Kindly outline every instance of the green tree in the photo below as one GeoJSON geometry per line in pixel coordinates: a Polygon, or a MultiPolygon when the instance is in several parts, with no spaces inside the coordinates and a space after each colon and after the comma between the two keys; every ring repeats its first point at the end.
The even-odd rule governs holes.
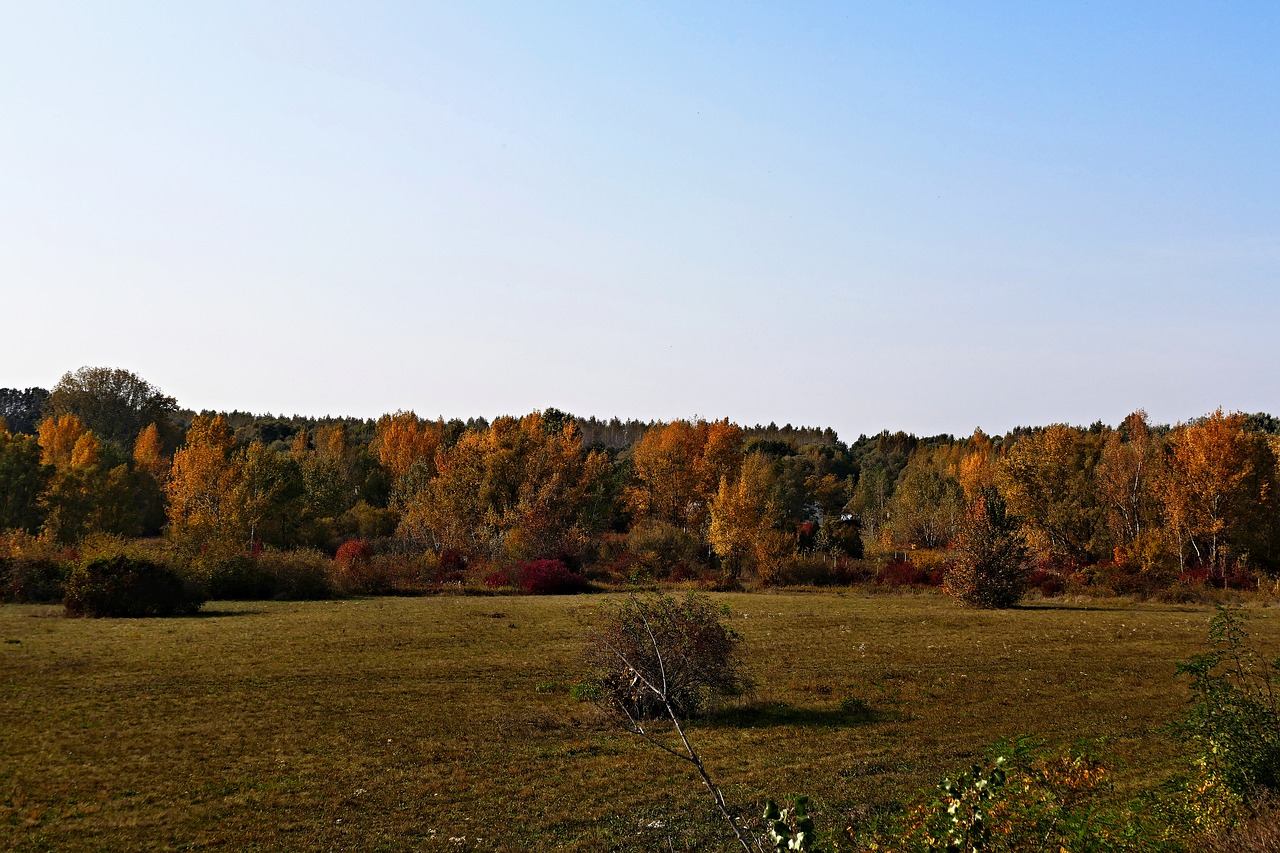
{"type": "Polygon", "coordinates": [[[74,414],[91,430],[101,438],[127,450],[131,450],[136,437],[150,423],[160,424],[162,432],[168,430],[171,416],[177,411],[177,401],[134,373],[118,368],[86,366],[64,375],[51,391],[45,405],[45,413],[56,416],[74,414]]]}
{"type": "Polygon", "coordinates": [[[12,433],[0,427],[0,530],[20,530],[32,534],[37,533],[43,523],[44,512],[39,499],[55,469],[41,462],[41,449],[35,437],[12,433]]]}
{"type": "Polygon", "coordinates": [[[1094,470],[1102,449],[1101,434],[1055,423],[1018,441],[1007,453],[997,470],[997,485],[1010,510],[1024,521],[1028,542],[1042,557],[1089,564],[1107,552],[1105,512],[1097,500],[1094,470]]]}
{"type": "Polygon", "coordinates": [[[914,547],[939,548],[950,543],[959,528],[965,506],[963,490],[958,479],[945,469],[946,459],[938,459],[939,454],[929,450],[921,450],[914,454],[899,478],[887,509],[888,525],[895,550],[914,547]]]}

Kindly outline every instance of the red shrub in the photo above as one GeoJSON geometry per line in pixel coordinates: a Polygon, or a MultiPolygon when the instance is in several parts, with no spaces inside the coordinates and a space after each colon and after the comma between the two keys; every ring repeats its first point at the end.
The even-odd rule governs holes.
{"type": "Polygon", "coordinates": [[[1208,583],[1210,574],[1209,569],[1205,568],[1197,568],[1193,569],[1187,569],[1180,574],[1178,579],[1179,583],[1189,586],[1196,587],[1203,587],[1208,583]]]}
{"type": "Polygon", "coordinates": [[[1028,588],[1038,589],[1043,596],[1050,597],[1061,594],[1066,585],[1066,581],[1060,573],[1037,567],[1028,578],[1028,588]]]}
{"type": "Polygon", "coordinates": [[[484,585],[490,589],[498,589],[504,587],[513,585],[513,581],[509,572],[499,569],[487,575],[484,579],[484,585]]]}
{"type": "Polygon", "coordinates": [[[588,591],[589,585],[585,578],[572,572],[559,560],[537,560],[520,563],[516,568],[521,589],[528,594],[573,594],[588,591]]]}
{"type": "Polygon", "coordinates": [[[341,545],[338,549],[334,560],[340,568],[345,569],[352,566],[365,564],[370,560],[372,553],[368,542],[364,540],[351,540],[341,545]]]}

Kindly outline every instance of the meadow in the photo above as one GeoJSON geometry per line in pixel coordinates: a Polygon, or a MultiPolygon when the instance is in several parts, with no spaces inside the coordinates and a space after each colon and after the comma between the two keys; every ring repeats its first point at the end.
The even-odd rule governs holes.
{"type": "MultiPolygon", "coordinates": [[[[613,727],[595,708],[573,697],[587,631],[619,595],[578,596],[450,596],[303,602],[211,602],[198,616],[163,619],[69,619],[55,606],[3,605],[0,616],[0,848],[20,850],[205,849],[729,849],[729,839],[689,768],[613,727]]],[[[756,685],[753,693],[689,729],[731,802],[755,816],[765,796],[811,795],[820,829],[831,831],[897,805],[977,758],[997,739],[1030,733],[1053,745],[1103,737],[1119,792],[1149,787],[1185,768],[1181,747],[1163,726],[1183,712],[1189,693],[1175,677],[1175,664],[1202,649],[1212,608],[1202,605],[1046,600],[1000,611],[965,610],[941,595],[844,591],[713,594],[742,640],[756,685]]],[[[1280,627],[1269,608],[1253,607],[1248,625],[1259,647],[1280,647],[1280,627]]]]}

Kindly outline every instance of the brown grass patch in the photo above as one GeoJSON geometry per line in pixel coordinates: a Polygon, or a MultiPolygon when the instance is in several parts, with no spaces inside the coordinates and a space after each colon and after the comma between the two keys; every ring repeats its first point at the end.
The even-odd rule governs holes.
{"type": "MultiPolygon", "coordinates": [[[[718,846],[724,837],[688,769],[607,726],[594,709],[569,696],[587,627],[615,596],[501,598],[450,597],[210,604],[213,615],[161,620],[79,620],[47,618],[54,609],[24,604],[0,610],[0,848],[98,850],[222,847],[226,849],[651,849],[662,844],[718,846]]],[[[1188,691],[1174,680],[1174,664],[1201,648],[1211,610],[1151,603],[1039,604],[1011,611],[964,611],[940,595],[716,594],[732,611],[758,686],[754,695],[690,729],[732,801],[753,814],[764,795],[811,794],[820,827],[838,828],[852,815],[895,805],[973,758],[999,737],[1031,732],[1053,743],[1102,736],[1124,764],[1117,775],[1121,790],[1150,785],[1181,766],[1177,750],[1160,728],[1184,708],[1188,691]]],[[[1280,639],[1271,611],[1259,609],[1249,626],[1266,650],[1280,639]]]]}

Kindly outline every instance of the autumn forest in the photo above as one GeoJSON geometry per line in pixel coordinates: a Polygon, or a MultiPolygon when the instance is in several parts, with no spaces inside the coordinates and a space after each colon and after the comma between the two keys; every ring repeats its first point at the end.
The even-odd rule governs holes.
{"type": "MultiPolygon", "coordinates": [[[[830,429],[737,425],[725,420],[654,422],[584,419],[553,409],[492,420],[432,420],[404,410],[370,420],[187,411],[143,378],[118,368],[80,368],[49,389],[0,389],[0,557],[68,553],[104,541],[139,540],[212,586],[213,596],[307,595],[306,567],[336,558],[351,591],[412,591],[445,584],[503,587],[547,576],[561,583],[687,581],[711,588],[852,583],[939,585],[983,507],[999,503],[1032,568],[1031,584],[1048,596],[1067,590],[1151,594],[1204,585],[1252,587],[1280,572],[1280,421],[1269,415],[1214,411],[1175,425],[1154,424],[1139,410],[1115,426],[1049,424],[993,435],[920,437],[886,432],[845,443],[830,429]]],[[[40,582],[11,573],[5,593],[9,599],[39,598],[40,582]]]]}

